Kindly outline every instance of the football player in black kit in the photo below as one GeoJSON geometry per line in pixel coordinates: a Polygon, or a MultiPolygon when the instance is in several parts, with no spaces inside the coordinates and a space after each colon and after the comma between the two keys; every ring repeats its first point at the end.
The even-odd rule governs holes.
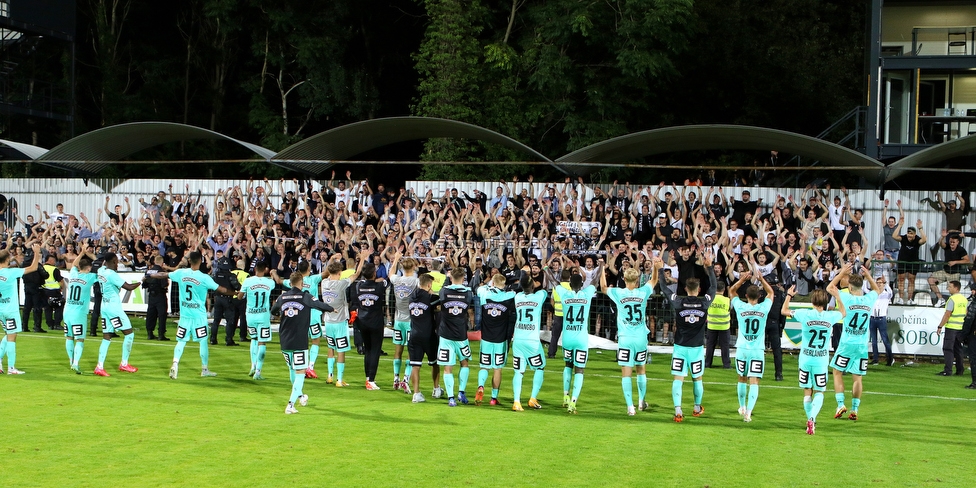
{"type": "Polygon", "coordinates": [[[439,297],[430,293],[434,279],[430,274],[424,274],[419,277],[418,287],[411,296],[409,306],[411,318],[411,326],[408,343],[409,364],[412,369],[411,376],[412,387],[414,392],[412,399],[413,403],[425,402],[425,398],[419,388],[419,372],[426,354],[428,364],[432,367],[432,377],[435,391],[439,389],[439,367],[436,361],[436,353],[438,348],[439,338],[435,329],[436,308],[439,303],[439,297]]]}
{"type": "Polygon", "coordinates": [[[301,406],[307,405],[308,397],[303,391],[305,376],[305,370],[308,366],[308,333],[311,309],[315,309],[324,312],[332,312],[333,308],[327,304],[316,299],[306,291],[302,291],[303,279],[302,273],[296,272],[289,277],[291,288],[280,296],[271,308],[271,313],[282,316],[279,328],[279,336],[282,353],[289,367],[289,374],[293,385],[291,395],[285,411],[286,414],[299,413],[294,404],[297,400],[301,406]]]}

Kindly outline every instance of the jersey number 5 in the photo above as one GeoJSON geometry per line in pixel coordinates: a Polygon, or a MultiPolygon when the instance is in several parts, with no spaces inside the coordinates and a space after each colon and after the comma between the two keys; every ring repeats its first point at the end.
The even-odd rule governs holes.
{"type": "Polygon", "coordinates": [[[627,314],[625,320],[630,323],[639,322],[642,320],[643,313],[640,305],[634,304],[625,304],[624,308],[627,314]]]}
{"type": "Polygon", "coordinates": [[[827,331],[826,329],[821,329],[812,332],[808,345],[809,348],[821,349],[825,347],[826,343],[827,331]],[[819,341],[819,345],[815,344],[816,341],[819,341]]]}

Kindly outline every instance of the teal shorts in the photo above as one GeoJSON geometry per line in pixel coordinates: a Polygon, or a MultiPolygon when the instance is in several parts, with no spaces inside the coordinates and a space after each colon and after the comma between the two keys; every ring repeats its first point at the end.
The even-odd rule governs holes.
{"type": "Polygon", "coordinates": [[[309,323],[309,339],[320,339],[323,335],[323,327],[321,323],[309,323]]]}
{"type": "Polygon", "coordinates": [[[627,337],[619,340],[616,358],[619,366],[624,367],[644,366],[647,362],[648,357],[647,350],[647,340],[645,335],[641,337],[627,337]]]}
{"type": "Polygon", "coordinates": [[[9,314],[0,314],[0,323],[2,323],[5,334],[15,334],[21,330],[21,316],[19,310],[9,314]]]}
{"type": "Polygon", "coordinates": [[[130,321],[126,314],[121,311],[108,311],[102,310],[100,314],[102,330],[103,334],[112,333],[119,331],[131,330],[132,328],[130,321]]]}
{"type": "Polygon", "coordinates": [[[765,350],[755,350],[737,349],[735,356],[735,360],[736,370],[739,376],[746,377],[754,377],[761,378],[763,377],[765,361],[765,350]]]}
{"type": "Polygon", "coordinates": [[[671,369],[672,376],[688,376],[688,372],[693,379],[699,378],[703,375],[704,369],[704,346],[690,347],[675,345],[672,356],[671,369]]]}
{"type": "Polygon", "coordinates": [[[441,366],[452,366],[459,361],[469,360],[471,357],[471,352],[468,340],[458,341],[440,338],[437,353],[437,364],[441,366]]]}
{"type": "Polygon", "coordinates": [[[253,322],[250,318],[247,321],[247,331],[249,339],[264,343],[270,342],[272,338],[272,331],[270,322],[263,323],[259,322],[253,322]]]}
{"type": "Polygon", "coordinates": [[[827,385],[828,369],[826,358],[806,358],[801,355],[798,362],[798,369],[799,387],[806,389],[812,389],[816,391],[825,391],[827,385]]]}
{"type": "Polygon", "coordinates": [[[563,342],[564,361],[568,364],[572,363],[573,367],[580,368],[585,368],[588,357],[588,337],[581,340],[580,338],[567,338],[564,334],[563,342]]]}
{"type": "Polygon", "coordinates": [[[409,331],[411,326],[409,321],[400,322],[395,320],[393,330],[393,344],[396,345],[405,346],[408,342],[409,331]]]}
{"type": "Polygon", "coordinates": [[[65,326],[65,337],[71,339],[84,340],[88,322],[88,314],[73,313],[65,312],[63,319],[65,326]]]}
{"type": "Polygon", "coordinates": [[[208,335],[208,324],[206,319],[200,319],[180,318],[178,322],[176,337],[177,341],[184,342],[190,341],[199,342],[207,341],[208,335]]]}
{"type": "Polygon", "coordinates": [[[327,347],[337,352],[348,352],[351,348],[348,333],[348,327],[347,323],[344,322],[340,323],[325,323],[325,334],[327,341],[327,347]]]}
{"type": "Polygon", "coordinates": [[[868,348],[867,344],[846,344],[840,343],[832,358],[829,366],[845,373],[849,373],[862,376],[866,375],[868,367],[868,348]]]}
{"type": "Polygon", "coordinates": [[[308,350],[303,350],[289,351],[283,350],[282,353],[284,358],[290,369],[297,371],[308,369],[308,350]]]}
{"type": "Polygon", "coordinates": [[[544,369],[546,364],[546,355],[542,348],[541,343],[537,341],[531,341],[527,343],[518,341],[513,341],[513,367],[516,372],[524,372],[527,368],[534,371],[544,369]]]}
{"type": "Polygon", "coordinates": [[[480,356],[479,365],[481,369],[502,369],[507,362],[508,350],[508,345],[507,341],[500,343],[496,343],[483,340],[480,343],[480,356]]]}

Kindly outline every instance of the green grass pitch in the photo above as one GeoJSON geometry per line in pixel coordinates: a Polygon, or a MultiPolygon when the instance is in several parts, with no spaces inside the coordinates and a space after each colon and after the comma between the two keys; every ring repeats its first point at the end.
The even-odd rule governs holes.
{"type": "MultiPolygon", "coordinates": [[[[186,348],[178,381],[167,378],[174,343],[146,341],[141,319],[133,320],[138,335],[130,361],[140,369],[135,375],[117,372],[122,340],[114,339],[106,366],[112,378],[92,376],[100,339],[88,340],[82,361],[84,376],[69,371],[63,340],[58,334],[21,334],[18,338],[18,367],[28,374],[0,377],[2,480],[4,486],[317,486],[903,486],[971,486],[976,479],[970,460],[976,431],[976,391],[963,389],[970,377],[936,377],[937,366],[929,364],[913,368],[872,366],[866,378],[860,421],[833,420],[834,394],[828,389],[816,436],[806,436],[801,392],[796,386],[796,357],[785,357],[785,382],[773,382],[771,357],[752,423],[744,424],[736,412],[735,376],[731,370],[710,369],[705,372],[704,416],[691,417],[691,384],[684,385],[685,422],[673,423],[667,355],[654,355],[648,370],[648,410],[628,418],[620,387],[620,373],[611,352],[592,352],[576,416],[562,410],[562,364],[550,360],[541,396],[542,411],[511,412],[511,369],[504,370],[500,406],[446,406],[446,399],[431,399],[429,367],[421,371],[426,404],[412,404],[408,395],[393,391],[391,355],[380,362],[379,392],[364,391],[361,355],[350,353],[345,374],[352,387],[339,389],[325,383],[325,348],[317,368],[323,379],[305,382],[310,402],[298,415],[283,415],[291,385],[276,343],[269,346],[263,382],[248,379],[248,347],[211,346],[210,368],[220,376],[201,379],[196,345],[186,348]]],[[[467,391],[473,402],[478,371],[473,367],[467,391]]],[[[531,374],[525,380],[524,394],[531,390],[531,374]]]]}

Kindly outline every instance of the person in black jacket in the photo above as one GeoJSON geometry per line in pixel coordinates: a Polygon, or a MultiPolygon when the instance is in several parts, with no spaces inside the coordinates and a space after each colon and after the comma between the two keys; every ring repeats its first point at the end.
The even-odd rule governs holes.
{"type": "MultiPolygon", "coordinates": [[[[23,275],[22,280],[24,291],[24,302],[21,325],[23,332],[28,332],[27,328],[29,323],[30,313],[33,309],[34,315],[34,321],[33,332],[42,333],[48,332],[41,327],[41,318],[47,299],[41,287],[43,283],[48,277],[46,270],[41,266],[37,266],[35,271],[23,275]]],[[[25,254],[25,267],[29,267],[27,264],[33,261],[33,256],[30,252],[25,254]]]]}
{"type": "MultiPolygon", "coordinates": [[[[775,370],[775,381],[783,381],[783,356],[781,344],[782,334],[785,327],[785,318],[781,313],[782,304],[785,300],[785,290],[781,281],[774,273],[768,277],[767,281],[771,286],[774,292],[772,298],[773,302],[767,318],[767,324],[765,329],[766,339],[773,355],[775,370]]],[[[760,299],[766,299],[762,295],[760,299]]]]}
{"type": "MultiPolygon", "coordinates": [[[[210,345],[216,345],[221,320],[225,320],[225,345],[230,346],[239,346],[234,340],[235,325],[239,319],[237,315],[238,309],[234,296],[215,295],[213,303],[213,317],[210,334],[210,345]]],[[[216,282],[229,290],[236,291],[240,289],[240,283],[232,272],[233,264],[227,257],[219,256],[214,265],[216,271],[213,277],[216,282]]]]}
{"type": "MultiPolygon", "coordinates": [[[[100,312],[102,297],[100,282],[96,282],[92,288],[92,307],[89,330],[89,335],[95,337],[99,336],[98,331],[100,323],[100,312]]],[[[103,252],[99,252],[92,264],[91,272],[95,274],[102,265],[104,261],[103,256],[103,252]]],[[[88,252],[94,252],[93,246],[88,252]]]]}
{"type": "Polygon", "coordinates": [[[410,377],[414,393],[412,399],[413,403],[425,402],[425,398],[420,391],[419,382],[419,373],[425,355],[428,363],[432,368],[432,378],[435,391],[440,390],[439,381],[439,367],[436,360],[439,338],[435,328],[436,308],[439,304],[439,297],[430,293],[434,279],[430,274],[424,274],[419,277],[418,288],[411,294],[409,306],[411,318],[411,327],[407,346],[409,358],[409,364],[412,369],[410,377]]]}
{"type": "MultiPolygon", "coordinates": [[[[167,290],[169,287],[169,280],[144,279],[142,285],[147,297],[146,328],[149,340],[170,341],[166,336],[167,304],[167,290]]],[[[146,272],[146,276],[150,276],[162,271],[163,258],[160,256],[155,256],[153,265],[149,267],[146,272]]]]}
{"type": "Polygon", "coordinates": [[[282,316],[279,328],[279,338],[283,356],[288,364],[292,387],[291,395],[285,410],[286,414],[299,413],[294,404],[297,400],[302,407],[307,404],[308,396],[303,393],[305,370],[308,365],[308,334],[311,309],[327,312],[335,311],[332,307],[325,303],[315,299],[306,291],[302,291],[303,277],[301,273],[295,272],[290,277],[291,288],[280,296],[271,308],[271,313],[282,316]]]}
{"type": "Polygon", "coordinates": [[[976,363],[976,339],[973,335],[976,334],[976,298],[970,296],[961,336],[962,343],[967,346],[967,350],[971,368],[972,382],[964,388],[971,389],[976,389],[976,368],[971,367],[976,363]]]}
{"type": "Polygon", "coordinates": [[[376,266],[372,263],[366,263],[363,267],[361,272],[362,280],[356,282],[352,288],[350,306],[351,311],[355,310],[357,315],[353,326],[361,331],[365,355],[364,366],[366,381],[366,389],[371,391],[380,389],[375,380],[382,345],[385,313],[386,281],[382,279],[376,280],[376,266]]]}

